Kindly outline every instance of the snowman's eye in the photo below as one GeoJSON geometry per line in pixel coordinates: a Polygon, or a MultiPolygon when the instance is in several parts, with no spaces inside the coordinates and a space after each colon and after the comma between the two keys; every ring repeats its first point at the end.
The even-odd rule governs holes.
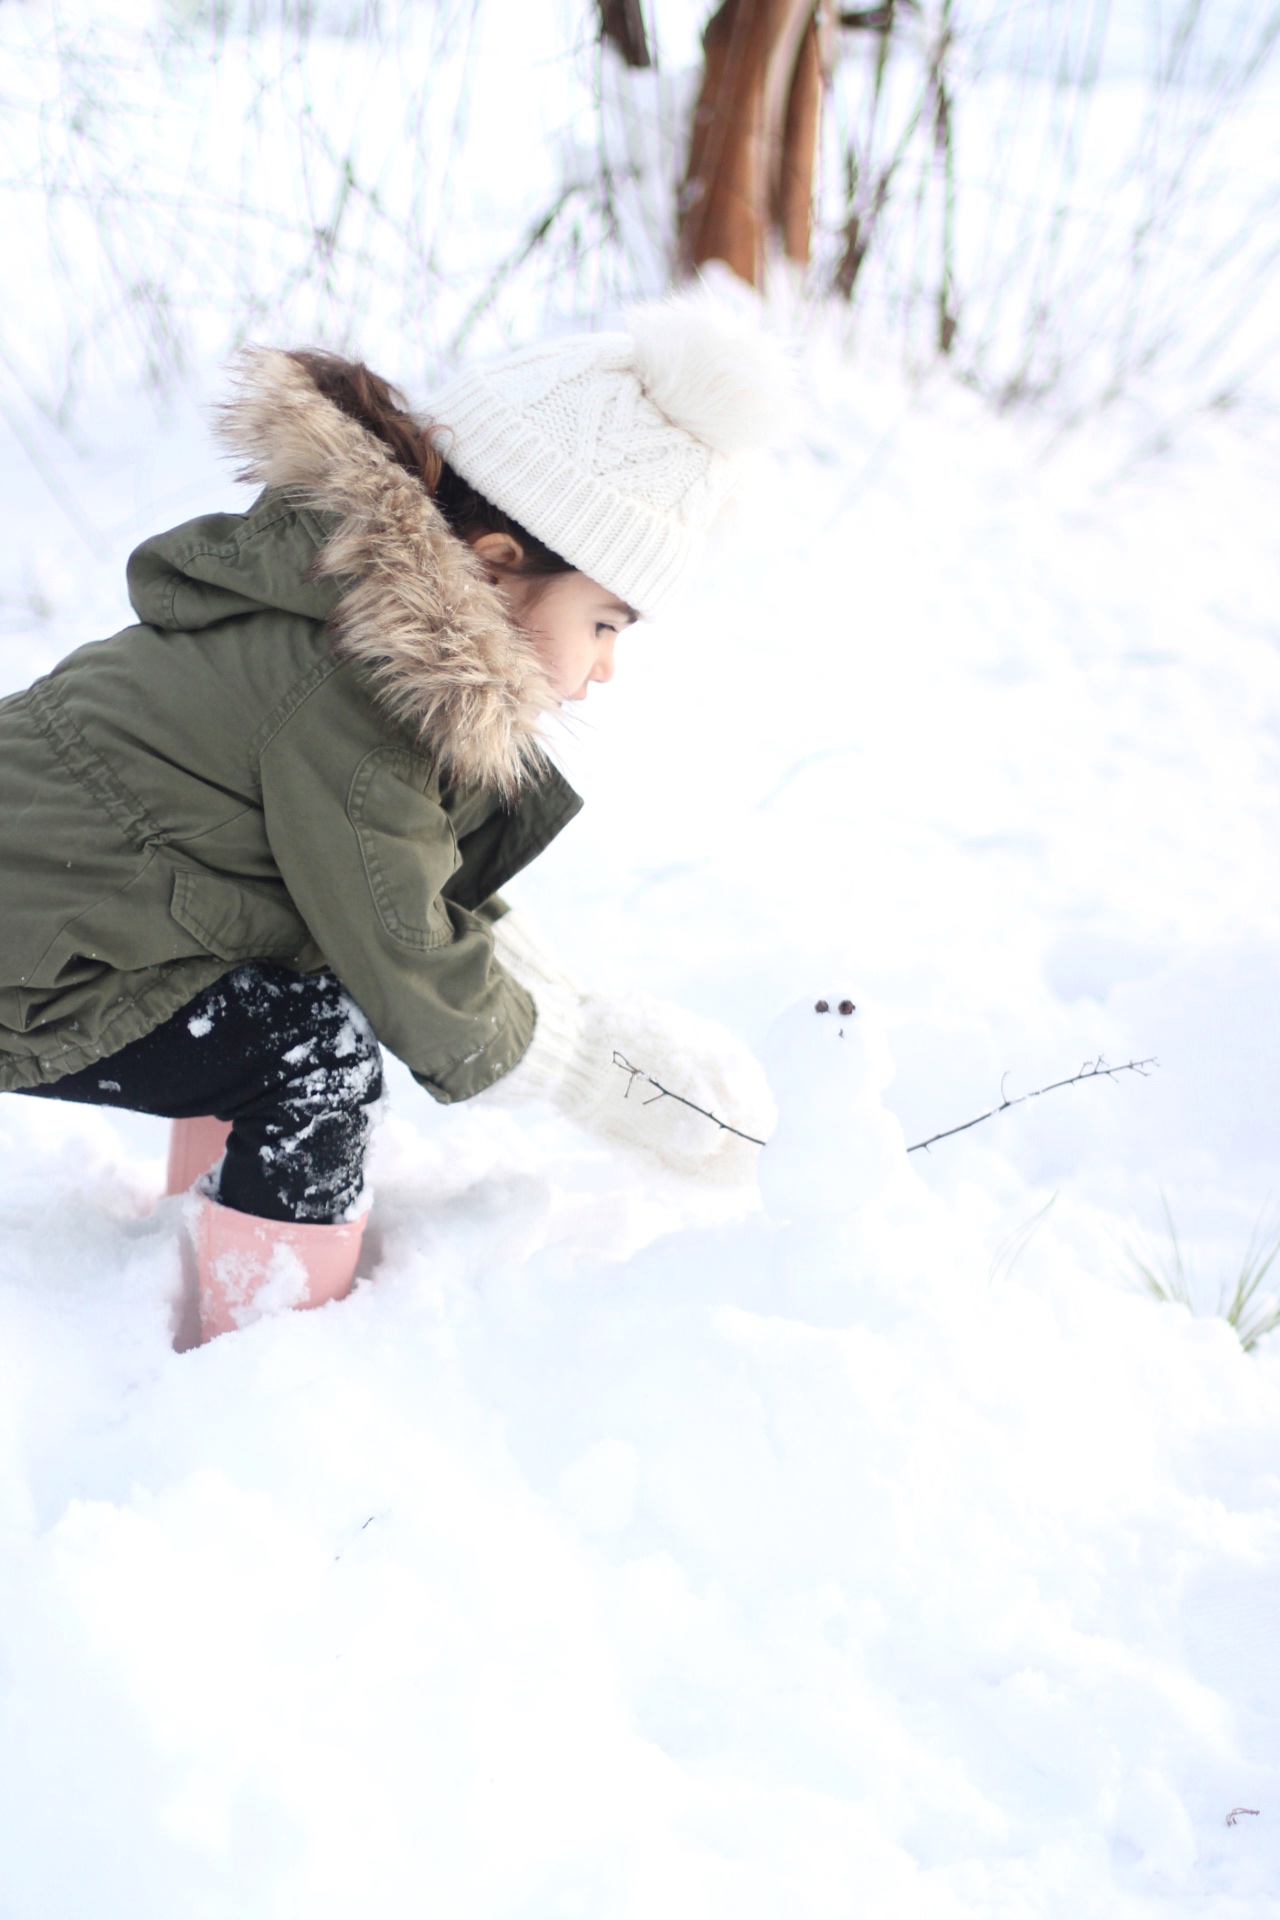
{"type": "Polygon", "coordinates": [[[840,1001],[838,1009],[840,1015],[847,1017],[853,1014],[856,1010],[855,1003],[847,999],[840,1001]]]}
{"type": "Polygon", "coordinates": [[[820,999],[815,1004],[814,1011],[820,1014],[826,1014],[829,1010],[829,1003],[824,999],[820,999]]]}

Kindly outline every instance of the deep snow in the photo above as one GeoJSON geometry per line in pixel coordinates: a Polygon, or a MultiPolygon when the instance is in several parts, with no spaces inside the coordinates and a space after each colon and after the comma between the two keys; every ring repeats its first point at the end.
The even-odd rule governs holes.
{"type": "MultiPolygon", "coordinates": [[[[1166,1912],[1233,1920],[1280,1914],[1280,1334],[1247,1357],[1226,1325],[1141,1296],[1126,1245],[1162,1256],[1162,1189],[1210,1307],[1275,1193],[1280,1140],[1280,779],[1280,441],[1266,412],[1179,415],[1186,384],[1055,439],[1032,416],[996,417],[945,377],[911,388],[865,327],[850,352],[819,323],[806,337],[797,435],[680,610],[622,644],[619,673],[561,744],[587,812],[511,890],[589,983],[663,994],[727,1023],[763,1051],[783,1110],[758,1201],[650,1172],[546,1114],[435,1108],[398,1066],[372,1169],[377,1198],[358,1292],[338,1308],[269,1320],[194,1353],[172,1352],[180,1205],[157,1197],[166,1130],[152,1119],[0,1099],[0,1920],[392,1920],[429,1911],[452,1920],[713,1920],[1120,1920],[1166,1912]],[[904,1160],[918,1139],[1099,1058],[1159,1057],[1156,1073],[1071,1088],[904,1160]],[[814,1001],[859,1003],[858,1047],[814,1001]]],[[[0,690],[126,621],[122,563],[139,537],[239,500],[190,400],[159,422],[123,376],[184,324],[205,399],[218,391],[210,345],[265,287],[277,327],[342,154],[424,211],[420,252],[399,261],[394,226],[354,201],[315,326],[352,320],[369,355],[412,383],[568,164],[532,121],[586,125],[560,67],[536,65],[533,9],[488,9],[470,57],[485,79],[467,125],[452,117],[463,52],[448,10],[414,9],[356,59],[336,40],[282,65],[267,38],[203,77],[200,50],[140,55],[149,6],[130,0],[49,68],[59,113],[14,115],[4,150],[67,189],[46,231],[40,198],[10,192],[7,442],[1,477],[0,690]],[[92,216],[117,222],[117,263],[176,302],[127,303],[92,249],[92,216]],[[463,132],[485,165],[449,164],[452,253],[426,271],[445,221],[431,181],[463,132]],[[81,385],[68,436],[15,395],[57,397],[67,368],[81,385]]],[[[491,344],[529,304],[521,293],[475,330],[491,344]]],[[[6,15],[5,34],[46,33],[36,9],[6,15]]]]}
{"type": "MultiPolygon", "coordinates": [[[[763,1045],[784,1105],[770,1220],[749,1203],[649,1174],[548,1116],[438,1109],[396,1068],[363,1283],[348,1303],[173,1354],[177,1203],[155,1207],[165,1129],[147,1119],[1,1100],[0,1911],[5,1920],[292,1914],[1054,1916],[1279,1913],[1280,1339],[1245,1357],[1229,1328],[1135,1293],[1120,1241],[1159,1230],[1158,1183],[1210,1280],[1242,1250],[1276,1167],[1277,463],[1273,437],[1225,417],[1191,424],[1172,450],[1135,459],[1133,423],[1081,433],[1053,449],[944,383],[909,394],[886,367],[848,367],[821,336],[808,343],[803,427],[767,497],[744,514],[681,612],[624,642],[619,673],[564,750],[588,811],[513,890],[587,979],[672,995],[763,1045]],[[894,1135],[810,1004],[850,990],[883,1026],[899,1070],[885,1097],[911,1140],[957,1120],[1097,1056],[1159,1055],[1158,1075],[1070,1089],[911,1159],[896,1200],[850,1212],[846,1153],[894,1135]]],[[[186,415],[75,470],[105,553],[92,561],[15,464],[5,508],[50,615],[6,644],[8,686],[122,617],[121,561],[136,535],[231,494],[186,415]]]]}

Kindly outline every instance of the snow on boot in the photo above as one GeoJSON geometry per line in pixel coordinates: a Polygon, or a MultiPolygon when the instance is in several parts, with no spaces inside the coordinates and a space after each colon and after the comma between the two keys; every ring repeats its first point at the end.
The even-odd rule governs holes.
{"type": "Polygon", "coordinates": [[[201,1175],[209,1171],[222,1158],[232,1125],[210,1116],[195,1117],[171,1122],[165,1195],[170,1196],[186,1192],[201,1175]]]}
{"type": "Polygon", "coordinates": [[[238,1212],[196,1193],[189,1204],[188,1225],[196,1251],[201,1345],[221,1334],[242,1328],[263,1316],[289,1309],[310,1309],[343,1297],[350,1292],[368,1213],[353,1221],[325,1224],[278,1221],[238,1212]]]}

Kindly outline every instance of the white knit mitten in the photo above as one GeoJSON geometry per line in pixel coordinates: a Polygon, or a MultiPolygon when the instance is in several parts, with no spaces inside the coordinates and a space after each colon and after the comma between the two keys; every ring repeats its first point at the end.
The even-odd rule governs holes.
{"type": "Polygon", "coordinates": [[[481,1097],[504,1104],[546,1099],[579,1123],[680,1171],[733,1183],[753,1178],[759,1142],[767,1138],[774,1121],[774,1104],[761,1067],[745,1044],[717,1023],[646,995],[605,996],[587,993],[557,964],[525,917],[510,912],[494,925],[495,951],[500,962],[533,996],[538,1017],[532,1044],[516,1067],[481,1097]]]}

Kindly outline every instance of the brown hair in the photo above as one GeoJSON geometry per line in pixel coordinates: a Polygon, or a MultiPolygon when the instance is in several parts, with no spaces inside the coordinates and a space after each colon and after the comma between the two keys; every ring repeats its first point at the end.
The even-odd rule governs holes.
{"type": "Polygon", "coordinates": [[[466,482],[432,444],[428,429],[414,419],[402,394],[364,364],[318,348],[291,351],[289,357],[304,368],[320,392],[343,412],[384,443],[396,461],[425,487],[455,536],[465,540],[490,532],[509,534],[522,548],[523,560],[508,571],[525,576],[548,576],[573,571],[572,565],[466,482]]]}

